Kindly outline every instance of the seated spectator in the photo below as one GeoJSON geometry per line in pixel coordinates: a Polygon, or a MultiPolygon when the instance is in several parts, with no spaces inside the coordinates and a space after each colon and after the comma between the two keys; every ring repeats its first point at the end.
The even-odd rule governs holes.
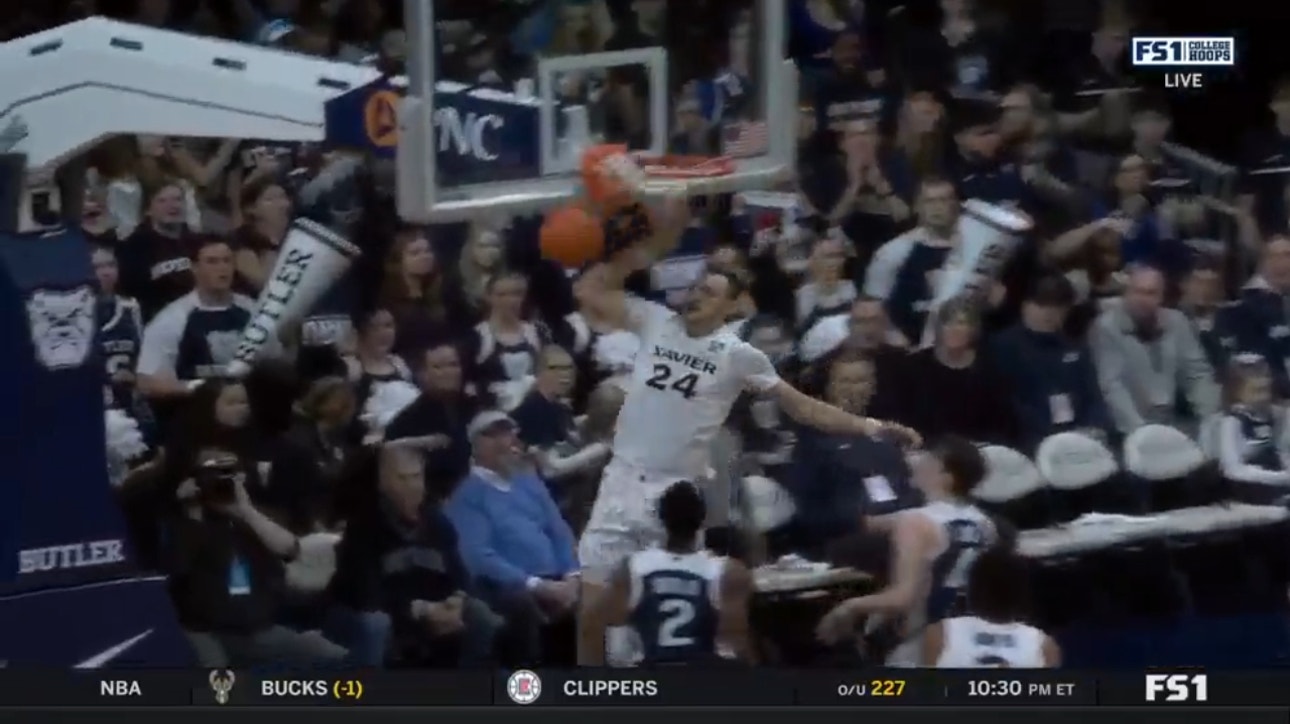
{"type": "Polygon", "coordinates": [[[432,473],[431,480],[449,487],[430,491],[433,498],[443,499],[469,471],[470,445],[465,429],[480,407],[477,397],[466,390],[460,353],[452,342],[440,342],[431,345],[423,354],[421,368],[417,374],[421,395],[391,421],[385,431],[385,439],[392,441],[408,438],[426,438],[433,441],[427,452],[427,470],[432,473]]]}
{"type": "Polygon", "coordinates": [[[1012,435],[1011,410],[997,405],[997,401],[1005,397],[1003,383],[986,357],[978,352],[981,324],[979,308],[969,299],[953,299],[941,306],[937,313],[937,321],[933,346],[908,356],[908,369],[901,379],[904,399],[902,422],[919,431],[928,441],[955,434],[980,443],[1009,443],[1012,435]]]}
{"type": "MultiPolygon", "coordinates": [[[[742,462],[741,468],[744,475],[748,471],[778,479],[783,467],[790,461],[795,440],[794,432],[776,399],[771,395],[745,392],[735,404],[727,421],[727,427],[735,433],[739,449],[731,462],[742,462]]],[[[769,358],[783,378],[792,379],[796,377],[792,353],[792,339],[786,326],[777,317],[759,316],[747,321],[740,335],[769,358]]],[[[720,473],[721,462],[714,453],[713,460],[720,473]]]]}
{"type": "Polygon", "coordinates": [[[543,624],[570,617],[577,602],[579,588],[575,538],[545,486],[524,457],[514,421],[499,411],[481,412],[468,426],[475,459],[472,471],[444,507],[457,532],[462,560],[481,594],[503,614],[522,639],[520,658],[525,662],[541,662],[540,628],[543,624]]]}
{"type": "Polygon", "coordinates": [[[461,250],[456,270],[447,291],[453,299],[461,302],[463,316],[455,325],[464,328],[472,327],[482,319],[486,313],[487,292],[486,287],[488,280],[505,266],[506,259],[500,232],[481,223],[474,223],[471,228],[466,242],[461,250]]]}
{"type": "Polygon", "coordinates": [[[233,252],[225,241],[209,238],[202,241],[195,249],[192,262],[194,289],[165,306],[144,328],[137,369],[139,391],[156,405],[186,397],[193,388],[193,382],[223,376],[233,361],[241,335],[252,314],[254,301],[233,292],[234,270],[233,252]]]}
{"type": "MultiPolygon", "coordinates": [[[[885,440],[826,434],[804,427],[798,429],[792,465],[784,484],[796,504],[797,515],[793,525],[794,549],[819,554],[829,542],[858,531],[863,515],[888,512],[908,506],[912,501],[908,470],[900,445],[885,440]]],[[[852,414],[867,415],[867,404],[874,391],[875,378],[873,364],[863,353],[855,350],[843,350],[829,361],[824,400],[852,414]]]]}
{"type": "Polygon", "coordinates": [[[468,341],[471,360],[471,370],[468,376],[473,383],[504,397],[508,385],[530,379],[537,368],[537,357],[544,342],[544,335],[535,324],[526,320],[524,314],[528,291],[528,281],[525,275],[513,270],[500,270],[488,278],[484,286],[486,299],[485,318],[476,325],[468,341]]]}
{"type": "Polygon", "coordinates": [[[1254,354],[1239,354],[1233,358],[1228,369],[1229,404],[1221,419],[1217,440],[1219,460],[1224,477],[1235,483],[1286,486],[1290,491],[1290,468],[1282,437],[1285,431],[1285,411],[1273,404],[1271,375],[1266,361],[1254,354]]]}
{"type": "Polygon", "coordinates": [[[470,581],[459,555],[456,531],[427,491],[424,458],[418,447],[396,443],[385,443],[362,485],[364,495],[355,497],[345,534],[337,548],[337,567],[329,591],[338,608],[335,617],[347,621],[357,641],[350,649],[362,651],[365,666],[380,666],[387,656],[386,631],[393,632],[388,644],[389,658],[398,667],[453,668],[464,665],[481,665],[490,660],[501,621],[485,604],[466,595],[470,581]]]}
{"type": "Polygon", "coordinates": [[[868,404],[869,413],[882,419],[897,419],[901,405],[899,381],[907,355],[906,342],[901,334],[890,325],[881,301],[863,295],[853,303],[847,316],[838,315],[823,319],[804,336],[799,351],[801,361],[807,365],[804,372],[808,388],[813,390],[824,386],[824,372],[831,354],[844,349],[863,352],[873,363],[877,378],[881,381],[868,404]]]}
{"type": "Polygon", "coordinates": [[[1121,300],[1110,300],[1090,331],[1090,342],[1102,390],[1117,429],[1125,435],[1146,424],[1153,423],[1175,425],[1194,430],[1195,419],[1184,420],[1178,417],[1177,397],[1180,390],[1189,404],[1192,415],[1202,419],[1219,411],[1219,392],[1209,362],[1189,322],[1181,312],[1163,307],[1165,284],[1164,275],[1151,267],[1137,267],[1130,272],[1127,288],[1121,300]]]}
{"type": "MultiPolygon", "coordinates": [[[[1224,332],[1224,336],[1233,336],[1233,349],[1258,353],[1266,360],[1282,360],[1290,358],[1290,314],[1287,310],[1285,300],[1290,291],[1290,237],[1274,236],[1267,241],[1261,253],[1257,274],[1246,283],[1240,292],[1238,303],[1226,317],[1231,320],[1231,329],[1224,332]]],[[[1290,382],[1283,364],[1271,364],[1276,399],[1290,399],[1290,382]]]]}
{"type": "Polygon", "coordinates": [[[384,274],[380,286],[378,304],[391,313],[397,334],[391,350],[409,360],[417,360],[432,341],[442,337],[448,330],[449,310],[445,302],[445,290],[444,276],[436,256],[422,229],[415,227],[405,227],[396,234],[385,260],[384,274]]]}
{"type": "Polygon", "coordinates": [[[1059,432],[1079,429],[1093,432],[1103,438],[1111,429],[1111,421],[1103,399],[1091,355],[1083,343],[1062,333],[1066,315],[1074,300],[1074,291],[1069,281],[1061,275],[1049,275],[1036,282],[1023,304],[1021,323],[995,335],[991,343],[991,360],[1008,385],[1007,394],[1012,410],[1021,449],[1031,451],[1046,437],[1059,432]]]}
{"type": "Polygon", "coordinates": [[[610,449],[604,444],[585,444],[578,434],[569,398],[575,382],[576,372],[572,357],[562,347],[547,345],[539,356],[538,371],[532,388],[510,415],[516,421],[519,438],[526,449],[534,455],[543,478],[558,488],[571,478],[599,468],[607,459],[610,449]]]}
{"type": "Polygon", "coordinates": [[[182,509],[163,524],[166,543],[164,569],[179,618],[195,650],[199,665],[205,668],[250,667],[277,664],[313,666],[342,663],[347,650],[316,634],[301,633],[273,623],[283,590],[283,563],[295,559],[301,547],[295,536],[259,511],[249,498],[237,456],[214,447],[200,451],[190,477],[177,489],[182,509]]]}
{"type": "Polygon", "coordinates": [[[1083,339],[1089,327],[1099,314],[1106,299],[1117,298],[1122,294],[1125,282],[1123,267],[1121,227],[1127,222],[1121,219],[1104,219],[1096,222],[1091,234],[1082,241],[1083,246],[1074,252],[1072,261],[1064,264],[1055,259],[1061,267],[1067,269],[1066,276],[1074,289],[1076,302],[1067,318],[1065,328],[1074,337],[1083,339]]]}

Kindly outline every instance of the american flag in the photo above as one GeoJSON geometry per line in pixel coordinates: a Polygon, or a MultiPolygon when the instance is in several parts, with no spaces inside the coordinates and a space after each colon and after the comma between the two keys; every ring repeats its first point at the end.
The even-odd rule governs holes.
{"type": "Polygon", "coordinates": [[[726,124],[723,129],[722,150],[723,155],[739,158],[762,155],[768,151],[768,124],[760,121],[738,121],[726,124]]]}

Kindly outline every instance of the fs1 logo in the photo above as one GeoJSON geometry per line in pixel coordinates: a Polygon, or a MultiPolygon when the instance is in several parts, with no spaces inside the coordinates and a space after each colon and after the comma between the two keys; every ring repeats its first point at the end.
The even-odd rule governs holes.
{"type": "Polygon", "coordinates": [[[1149,702],[1161,701],[1168,702],[1204,702],[1208,700],[1207,674],[1147,674],[1145,678],[1145,700],[1149,702]]]}
{"type": "Polygon", "coordinates": [[[1131,42],[1132,64],[1136,67],[1229,67],[1235,65],[1235,38],[1207,37],[1134,37],[1131,42]]]}

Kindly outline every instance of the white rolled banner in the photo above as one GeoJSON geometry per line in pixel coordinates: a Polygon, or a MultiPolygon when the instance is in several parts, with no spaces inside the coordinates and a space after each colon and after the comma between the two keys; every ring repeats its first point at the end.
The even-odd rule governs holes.
{"type": "Polygon", "coordinates": [[[1030,230],[1034,224],[1027,216],[1009,208],[974,199],[964,201],[958,223],[959,241],[958,247],[944,266],[930,308],[921,343],[924,348],[934,343],[937,312],[946,301],[962,296],[985,298],[1015,250],[1022,234],[1030,230]]]}
{"type": "Polygon", "coordinates": [[[358,247],[322,224],[302,218],[294,221],[281,245],[273,271],[258,298],[255,311],[242,333],[230,370],[233,376],[245,375],[269,339],[280,339],[280,333],[287,325],[302,320],[319,300],[348,269],[361,252],[358,247]]]}

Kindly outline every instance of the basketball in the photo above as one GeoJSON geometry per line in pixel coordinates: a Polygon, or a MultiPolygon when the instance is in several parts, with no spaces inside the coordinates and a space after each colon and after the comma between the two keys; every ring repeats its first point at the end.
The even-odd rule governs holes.
{"type": "Polygon", "coordinates": [[[575,269],[603,257],[605,245],[604,231],[601,220],[580,206],[572,205],[551,211],[546,216],[540,231],[540,247],[544,257],[557,262],[570,269],[575,269]]]}
{"type": "Polygon", "coordinates": [[[635,201],[637,188],[644,182],[644,174],[628,154],[626,145],[598,145],[584,151],[581,162],[581,172],[585,194],[592,204],[608,216],[635,201]]]}

